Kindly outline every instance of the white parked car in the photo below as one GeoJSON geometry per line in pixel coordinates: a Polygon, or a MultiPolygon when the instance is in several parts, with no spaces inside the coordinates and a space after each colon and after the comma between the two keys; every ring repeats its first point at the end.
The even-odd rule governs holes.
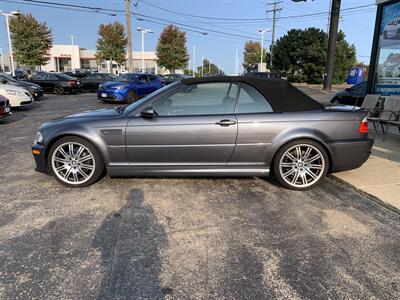
{"type": "Polygon", "coordinates": [[[34,101],[33,97],[28,90],[23,87],[7,84],[0,84],[0,95],[1,95],[9,99],[12,108],[17,107],[27,106],[32,105],[34,101]]]}
{"type": "Polygon", "coordinates": [[[384,39],[389,39],[393,38],[396,39],[400,39],[400,18],[396,18],[391,20],[390,20],[384,28],[384,30],[383,35],[384,39]]]}

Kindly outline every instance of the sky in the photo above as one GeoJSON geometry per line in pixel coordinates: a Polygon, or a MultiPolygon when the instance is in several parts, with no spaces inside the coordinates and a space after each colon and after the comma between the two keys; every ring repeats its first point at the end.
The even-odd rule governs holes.
{"type": "MultiPolygon", "coordinates": [[[[196,46],[195,57],[196,65],[200,65],[202,55],[221,67],[227,73],[233,73],[235,69],[235,58],[237,50],[240,64],[243,59],[243,48],[246,41],[260,39],[259,28],[272,28],[272,14],[266,11],[272,8],[270,4],[274,0],[139,0],[138,5],[131,8],[132,12],[152,17],[150,23],[148,18],[140,17],[132,17],[133,47],[134,51],[141,51],[141,35],[135,28],[139,27],[153,30],[154,34],[145,34],[145,51],[154,51],[158,40],[159,35],[166,23],[176,22],[183,29],[192,29],[187,32],[187,46],[193,63],[193,47],[196,46]],[[237,19],[260,19],[238,21],[237,19]],[[224,20],[214,18],[224,18],[224,20]]],[[[70,35],[75,35],[74,43],[85,49],[95,49],[99,24],[113,22],[117,20],[125,24],[125,17],[122,13],[114,16],[103,13],[86,12],[31,5],[27,2],[22,0],[0,0],[0,10],[7,12],[14,10],[32,14],[41,22],[46,22],[53,32],[54,44],[71,44],[70,35]]],[[[342,11],[339,28],[345,32],[348,41],[356,46],[358,61],[369,63],[376,11],[375,0],[343,0],[341,7],[342,11]],[[345,10],[350,8],[365,5],[372,5],[367,7],[354,10],[345,10]]],[[[278,12],[278,18],[276,30],[276,38],[283,36],[289,29],[298,28],[317,27],[327,31],[328,15],[330,0],[318,0],[303,2],[293,2],[289,0],[284,0],[278,6],[283,9],[278,12]],[[316,13],[327,13],[323,15],[311,15],[316,13]]],[[[42,0],[52,2],[73,4],[93,7],[125,10],[125,0],[42,0]]],[[[4,16],[0,22],[0,48],[8,49],[7,37],[4,16]]],[[[264,46],[268,48],[271,41],[271,32],[266,32],[264,46]]]]}

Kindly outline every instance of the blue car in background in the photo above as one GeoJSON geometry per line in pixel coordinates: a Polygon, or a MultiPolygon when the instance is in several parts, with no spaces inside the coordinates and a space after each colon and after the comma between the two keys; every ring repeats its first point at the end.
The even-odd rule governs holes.
{"type": "Polygon", "coordinates": [[[98,88],[97,94],[97,98],[103,101],[122,102],[131,103],[143,96],[151,93],[159,89],[164,86],[164,82],[156,75],[137,73],[128,73],[126,74],[122,74],[116,77],[111,81],[107,81],[100,84],[98,88]]]}

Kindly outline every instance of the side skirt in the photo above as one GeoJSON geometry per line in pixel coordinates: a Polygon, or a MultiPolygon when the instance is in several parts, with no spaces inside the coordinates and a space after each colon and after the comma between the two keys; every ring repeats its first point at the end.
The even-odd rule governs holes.
{"type": "Polygon", "coordinates": [[[199,177],[216,176],[227,177],[234,176],[232,177],[262,176],[269,176],[270,169],[264,166],[249,166],[231,167],[209,166],[196,167],[192,166],[183,167],[183,166],[176,167],[171,166],[167,167],[157,167],[153,166],[149,167],[143,167],[124,165],[109,165],[107,168],[107,172],[109,176],[139,176],[144,177],[148,176],[150,177],[154,176],[167,177],[173,177],[188,176],[199,177]]]}

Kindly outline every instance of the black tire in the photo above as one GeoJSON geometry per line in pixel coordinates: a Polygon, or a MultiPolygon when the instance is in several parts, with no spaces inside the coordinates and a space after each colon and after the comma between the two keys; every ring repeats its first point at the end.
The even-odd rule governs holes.
{"type": "Polygon", "coordinates": [[[53,88],[53,92],[57,95],[63,95],[64,93],[64,89],[61,85],[57,85],[53,88]]]}
{"type": "MultiPolygon", "coordinates": [[[[281,147],[276,154],[273,163],[273,171],[276,178],[280,184],[286,188],[294,190],[305,190],[310,189],[316,186],[322,182],[326,176],[328,172],[329,168],[329,158],[327,153],[323,146],[317,142],[309,139],[300,139],[289,142],[281,147]],[[323,159],[323,164],[324,166],[321,170],[314,182],[310,182],[303,186],[296,186],[287,182],[282,174],[283,170],[280,166],[281,160],[283,160],[283,157],[287,150],[300,145],[309,145],[312,147],[317,149],[321,155],[321,162],[323,159]]],[[[303,167],[306,169],[306,166],[303,167]]],[[[298,166],[295,168],[299,168],[298,166]]]]}
{"type": "Polygon", "coordinates": [[[136,101],[138,98],[137,94],[133,90],[129,90],[127,93],[126,99],[126,103],[130,104],[136,101]]]}
{"type": "Polygon", "coordinates": [[[76,188],[86,187],[93,184],[103,177],[105,173],[105,165],[102,157],[99,152],[94,145],[85,139],[80,137],[72,136],[65,136],[54,143],[48,153],[47,158],[47,168],[50,174],[58,181],[64,185],[69,187],[76,188]],[[91,153],[93,157],[94,163],[94,170],[91,174],[89,179],[82,183],[77,183],[71,184],[67,182],[60,179],[59,175],[57,175],[55,170],[54,170],[52,157],[55,151],[59,146],[69,142],[77,143],[87,148],[91,153]]]}

